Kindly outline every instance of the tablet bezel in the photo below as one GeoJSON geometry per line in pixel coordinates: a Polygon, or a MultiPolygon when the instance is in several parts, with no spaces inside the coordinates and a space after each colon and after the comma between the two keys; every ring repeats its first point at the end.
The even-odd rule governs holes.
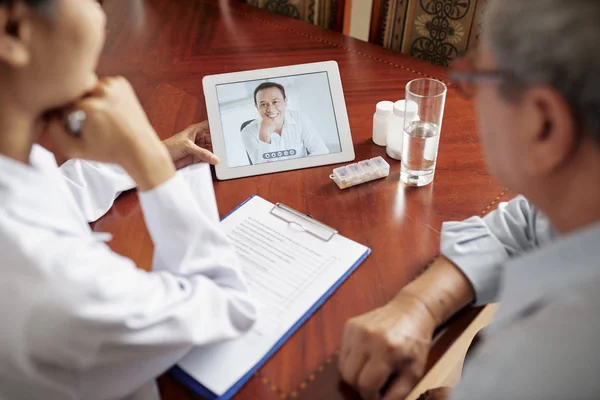
{"type": "Polygon", "coordinates": [[[354,161],[355,157],[354,149],[338,64],[334,61],[321,62],[256,70],[205,76],[203,80],[203,86],[212,141],[213,151],[221,160],[215,168],[218,180],[225,180],[279,172],[354,161]],[[238,167],[229,167],[225,145],[216,87],[217,85],[265,79],[307,74],[320,72],[327,72],[341,147],[340,153],[315,156],[262,164],[238,167]]]}

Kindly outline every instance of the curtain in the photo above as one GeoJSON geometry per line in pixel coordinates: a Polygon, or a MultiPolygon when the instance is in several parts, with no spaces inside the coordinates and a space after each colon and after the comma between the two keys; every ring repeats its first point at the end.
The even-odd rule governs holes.
{"type": "MultiPolygon", "coordinates": [[[[341,32],[343,23],[343,18],[344,0],[246,0],[249,4],[300,20],[328,29],[332,29],[341,32]]],[[[357,2],[362,0],[353,0],[357,2]]]]}
{"type": "MultiPolygon", "coordinates": [[[[347,1],[353,2],[372,1],[372,15],[353,15],[345,19],[367,23],[370,28],[369,41],[439,65],[447,66],[456,56],[477,45],[482,31],[482,16],[489,0],[245,0],[250,4],[314,24],[327,29],[342,31],[345,11],[353,9],[345,6],[347,1]]],[[[352,31],[351,27],[347,30],[352,31]]]]}
{"type": "Polygon", "coordinates": [[[373,18],[380,21],[374,35],[371,35],[371,40],[388,48],[440,65],[447,66],[451,60],[471,47],[477,44],[482,28],[481,23],[482,15],[488,0],[374,0],[383,2],[380,15],[373,18]]]}

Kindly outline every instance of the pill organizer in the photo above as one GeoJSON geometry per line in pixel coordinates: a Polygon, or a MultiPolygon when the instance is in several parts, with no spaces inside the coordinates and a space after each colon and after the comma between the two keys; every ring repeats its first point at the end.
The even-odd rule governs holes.
{"type": "Polygon", "coordinates": [[[333,174],[329,176],[337,185],[340,189],[344,189],[364,183],[387,177],[390,171],[390,165],[380,156],[374,158],[334,169],[333,174]]]}

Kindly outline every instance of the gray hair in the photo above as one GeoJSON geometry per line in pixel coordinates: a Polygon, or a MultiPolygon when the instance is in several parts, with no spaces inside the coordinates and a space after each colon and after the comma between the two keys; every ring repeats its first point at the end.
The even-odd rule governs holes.
{"type": "Polygon", "coordinates": [[[489,46],[497,61],[499,69],[512,73],[520,81],[526,83],[550,85],[563,95],[572,108],[584,130],[590,134],[600,143],[600,0],[494,0],[490,6],[485,21],[483,39],[489,46]]]}

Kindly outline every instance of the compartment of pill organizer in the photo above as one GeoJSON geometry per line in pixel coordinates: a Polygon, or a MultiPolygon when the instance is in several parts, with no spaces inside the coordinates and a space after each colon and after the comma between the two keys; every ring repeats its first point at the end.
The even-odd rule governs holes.
{"type": "Polygon", "coordinates": [[[365,160],[358,163],[363,172],[363,182],[373,181],[371,180],[377,179],[377,170],[374,163],[370,160],[365,160]]]}
{"type": "Polygon", "coordinates": [[[346,166],[340,167],[333,170],[331,177],[338,186],[342,189],[352,186],[351,183],[352,178],[346,166]]]}
{"type": "Polygon", "coordinates": [[[369,160],[365,160],[358,163],[352,164],[334,169],[333,173],[331,177],[340,189],[344,189],[374,180],[383,178],[388,176],[390,171],[390,165],[381,157],[376,157],[369,160]]]}
{"type": "Polygon", "coordinates": [[[376,171],[376,179],[383,178],[389,176],[390,170],[390,165],[385,161],[383,157],[379,156],[378,157],[372,158],[370,161],[374,164],[376,171]]]}
{"type": "Polygon", "coordinates": [[[356,163],[346,166],[350,176],[350,182],[351,186],[354,186],[360,184],[364,182],[364,173],[361,167],[356,163]]]}
{"type": "Polygon", "coordinates": [[[345,189],[349,187],[355,186],[363,182],[362,171],[358,165],[359,164],[351,164],[347,166],[334,169],[333,174],[330,176],[334,181],[340,189],[345,189]]]}

